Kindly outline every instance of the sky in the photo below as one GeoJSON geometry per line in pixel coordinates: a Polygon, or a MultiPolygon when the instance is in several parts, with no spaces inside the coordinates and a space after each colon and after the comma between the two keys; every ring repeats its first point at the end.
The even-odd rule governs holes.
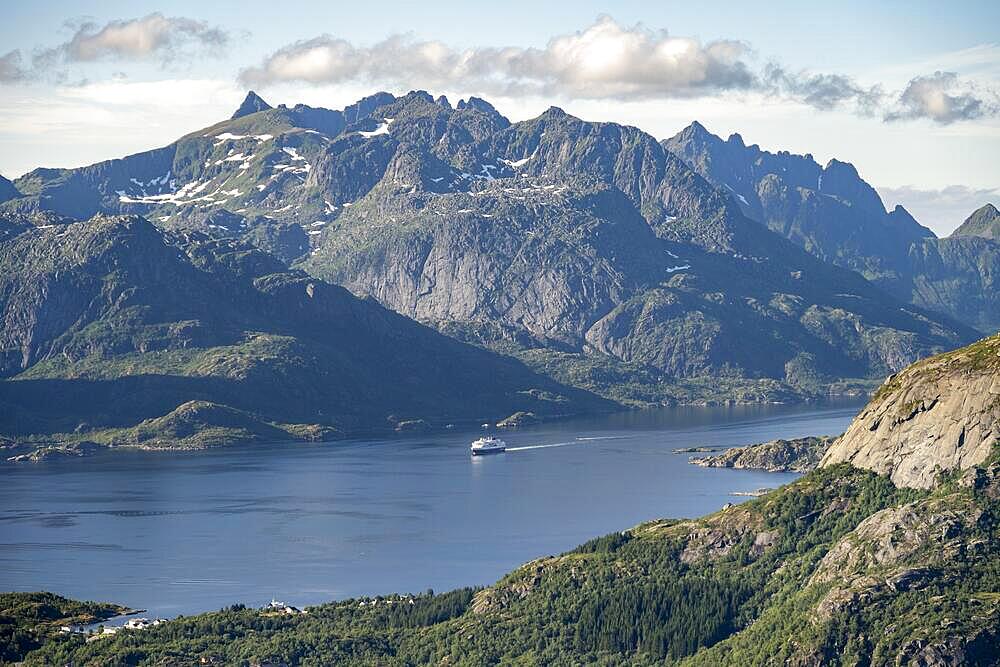
{"type": "Polygon", "coordinates": [[[672,2],[436,2],[242,1],[238,3],[78,1],[0,3],[0,173],[12,179],[38,167],[74,167],[149,149],[230,116],[250,88],[271,102],[339,108],[379,89],[401,94],[418,88],[456,100],[473,94],[486,98],[513,121],[531,118],[554,104],[583,119],[633,124],[662,140],[697,120],[723,138],[734,132],[767,150],[812,154],[821,164],[834,157],[855,164],[864,179],[876,186],[889,208],[900,202],[939,235],[947,235],[974,209],[987,202],[1000,203],[1000,3],[984,1],[926,2],[767,2],[672,2]]]}

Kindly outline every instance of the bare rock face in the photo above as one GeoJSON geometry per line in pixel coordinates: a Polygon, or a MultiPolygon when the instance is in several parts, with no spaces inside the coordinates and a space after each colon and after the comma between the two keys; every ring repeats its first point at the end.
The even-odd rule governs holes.
{"type": "Polygon", "coordinates": [[[916,363],[888,379],[839,440],[831,447],[821,462],[823,466],[845,462],[889,476],[896,485],[917,488],[932,488],[938,472],[959,469],[966,469],[985,461],[1000,437],[1000,335],[994,335],[970,346],[916,363]]]}
{"type": "Polygon", "coordinates": [[[807,472],[816,468],[825,453],[837,439],[831,436],[815,436],[788,440],[780,439],[742,447],[733,447],[718,455],[690,458],[690,463],[703,467],[765,470],[771,472],[807,472]]]}

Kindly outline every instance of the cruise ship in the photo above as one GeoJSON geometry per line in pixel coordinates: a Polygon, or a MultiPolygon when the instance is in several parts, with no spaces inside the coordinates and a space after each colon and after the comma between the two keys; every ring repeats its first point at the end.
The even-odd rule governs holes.
{"type": "Polygon", "coordinates": [[[500,439],[492,436],[488,436],[483,438],[478,439],[471,444],[471,451],[472,455],[482,455],[500,453],[506,451],[506,443],[500,439]]]}

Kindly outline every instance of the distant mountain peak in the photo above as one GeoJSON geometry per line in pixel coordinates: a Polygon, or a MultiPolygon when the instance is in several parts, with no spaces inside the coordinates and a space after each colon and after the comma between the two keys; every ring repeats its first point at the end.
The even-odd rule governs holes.
{"type": "Polygon", "coordinates": [[[401,100],[402,101],[407,103],[413,101],[420,101],[430,103],[434,103],[434,99],[426,90],[413,90],[406,94],[401,100]]]}
{"type": "Polygon", "coordinates": [[[485,112],[491,114],[497,114],[498,112],[492,104],[481,98],[472,96],[465,100],[460,100],[455,108],[459,110],[469,109],[473,109],[485,112]]]}
{"type": "MultiPolygon", "coordinates": [[[[672,142],[675,146],[686,145],[689,150],[695,151],[708,150],[708,146],[716,147],[726,145],[724,140],[710,131],[696,119],[667,142],[672,142]]],[[[733,148],[744,148],[741,136],[739,146],[734,143],[729,145],[733,148]]]]}
{"type": "Polygon", "coordinates": [[[230,119],[235,119],[255,113],[273,108],[255,92],[251,90],[247,94],[243,102],[230,119]]]}
{"type": "Polygon", "coordinates": [[[975,211],[965,220],[961,226],[952,233],[951,237],[970,236],[977,236],[1000,241],[1000,211],[990,202],[975,211]]]}
{"type": "MultiPolygon", "coordinates": [[[[567,112],[563,109],[557,106],[550,106],[533,120],[534,122],[551,123],[557,124],[569,123],[573,124],[578,123],[588,123],[567,112]]],[[[595,126],[598,124],[590,124],[595,126]]]]}
{"type": "Polygon", "coordinates": [[[910,230],[914,232],[922,234],[924,238],[936,238],[934,232],[919,223],[907,209],[902,204],[896,204],[894,208],[887,214],[887,220],[903,229],[910,230]]]}
{"type": "Polygon", "coordinates": [[[827,172],[841,172],[850,176],[855,179],[860,179],[860,176],[856,168],[852,163],[842,161],[834,158],[829,160],[823,170],[827,172]]]}
{"type": "Polygon", "coordinates": [[[0,175],[0,202],[6,201],[21,196],[21,194],[11,181],[0,175]]]}

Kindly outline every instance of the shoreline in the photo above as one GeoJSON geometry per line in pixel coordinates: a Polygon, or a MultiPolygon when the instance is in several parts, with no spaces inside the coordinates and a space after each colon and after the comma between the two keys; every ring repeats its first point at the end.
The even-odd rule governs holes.
{"type": "MultiPolygon", "coordinates": [[[[111,451],[125,451],[155,453],[189,453],[236,447],[282,445],[298,443],[338,443],[375,438],[387,439],[425,435],[439,435],[450,432],[499,431],[516,431],[537,426],[564,423],[573,420],[646,413],[672,409],[702,409],[743,408],[787,406],[791,407],[835,405],[842,403],[846,407],[862,403],[869,395],[840,394],[793,401],[758,401],[707,403],[699,402],[633,407],[623,406],[622,410],[596,411],[555,416],[534,416],[529,423],[500,426],[508,417],[483,428],[478,420],[466,420],[437,424],[425,422],[426,428],[402,430],[388,427],[360,429],[340,433],[333,437],[313,438],[293,438],[262,441],[254,438],[238,438],[219,444],[199,446],[192,445],[162,446],[138,444],[101,444],[88,439],[86,434],[74,435],[65,439],[49,436],[8,437],[0,466],[47,462],[52,459],[82,458],[111,451]],[[77,450],[80,445],[86,445],[86,451],[77,450]],[[50,457],[45,450],[52,450],[50,457]]],[[[712,446],[678,448],[672,453],[707,453],[720,450],[712,446]]],[[[58,436],[70,436],[70,434],[54,434],[58,436]]]]}

